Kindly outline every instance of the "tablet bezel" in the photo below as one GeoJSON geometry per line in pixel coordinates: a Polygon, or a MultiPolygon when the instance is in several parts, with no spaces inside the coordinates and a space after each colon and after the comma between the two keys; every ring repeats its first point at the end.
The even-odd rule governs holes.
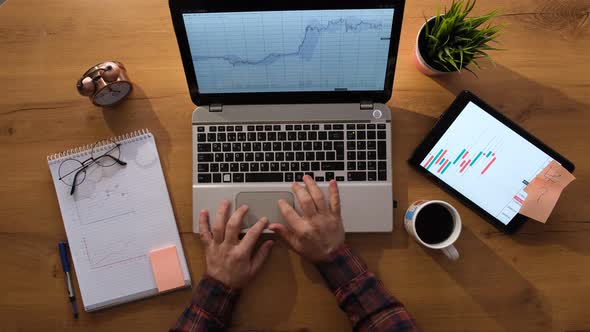
{"type": "Polygon", "coordinates": [[[408,162],[420,172],[424,174],[447,192],[453,195],[466,205],[474,210],[490,223],[500,230],[506,233],[512,233],[518,229],[528,218],[524,215],[518,214],[506,225],[465,196],[445,182],[429,172],[421,166],[421,163],[434,146],[441,138],[451,125],[465,108],[469,102],[472,102],[496,119],[558,162],[566,169],[570,172],[574,171],[575,165],[570,161],[549,147],[515,123],[497,111],[492,107],[467,90],[462,92],[442,115],[431,131],[419,145],[413,153],[408,162]]]}

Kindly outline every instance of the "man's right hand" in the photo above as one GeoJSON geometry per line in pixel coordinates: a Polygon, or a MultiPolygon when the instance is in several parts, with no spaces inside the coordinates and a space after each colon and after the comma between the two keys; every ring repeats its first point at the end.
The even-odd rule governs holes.
{"type": "Polygon", "coordinates": [[[339,191],[336,181],[332,180],[329,184],[329,198],[327,203],[324,195],[313,179],[307,175],[303,178],[306,188],[294,182],[292,188],[304,215],[299,214],[284,200],[279,200],[278,204],[281,212],[287,223],[287,227],[281,224],[271,224],[268,228],[278,234],[300,255],[314,263],[326,262],[330,260],[332,253],[339,249],[344,243],[344,229],[341,216],[339,191]]]}

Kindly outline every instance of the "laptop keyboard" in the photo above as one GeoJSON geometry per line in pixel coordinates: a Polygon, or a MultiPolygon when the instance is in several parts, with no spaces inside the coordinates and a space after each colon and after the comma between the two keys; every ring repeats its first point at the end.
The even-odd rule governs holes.
{"type": "Polygon", "coordinates": [[[197,125],[196,145],[197,165],[197,183],[287,182],[302,181],[303,175],[310,175],[318,182],[334,180],[341,181],[387,181],[386,125],[382,123],[378,124],[356,123],[306,123],[300,124],[212,125],[197,125]]]}

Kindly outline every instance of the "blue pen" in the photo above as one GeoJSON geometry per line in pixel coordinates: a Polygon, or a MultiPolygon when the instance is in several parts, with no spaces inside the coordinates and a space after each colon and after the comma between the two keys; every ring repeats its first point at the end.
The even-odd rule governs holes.
{"type": "Polygon", "coordinates": [[[70,268],[68,259],[67,248],[67,244],[61,240],[58,245],[59,250],[62,264],[62,268],[66,276],[68,296],[72,305],[73,314],[75,319],[79,318],[78,317],[78,313],[75,301],[75,296],[72,283],[70,272],[70,268]]]}

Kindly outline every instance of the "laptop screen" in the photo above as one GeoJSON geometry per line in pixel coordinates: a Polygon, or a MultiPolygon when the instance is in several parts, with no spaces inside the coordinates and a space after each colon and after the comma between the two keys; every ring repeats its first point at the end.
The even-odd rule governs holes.
{"type": "Polygon", "coordinates": [[[382,91],[385,87],[388,58],[394,13],[393,7],[379,9],[275,11],[186,13],[182,14],[192,61],[201,94],[344,91],[382,91]]]}

